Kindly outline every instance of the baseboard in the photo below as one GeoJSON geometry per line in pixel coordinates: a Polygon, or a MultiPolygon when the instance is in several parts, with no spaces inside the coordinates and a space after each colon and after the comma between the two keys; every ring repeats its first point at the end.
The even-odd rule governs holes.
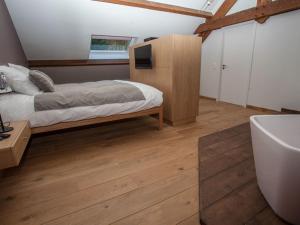
{"type": "Polygon", "coordinates": [[[291,109],[283,108],[281,110],[282,113],[291,114],[300,114],[300,111],[295,110],[291,109]]]}
{"type": "Polygon", "coordinates": [[[165,123],[172,126],[178,126],[187,124],[196,122],[196,117],[191,117],[193,118],[189,118],[181,120],[172,121],[165,119],[164,120],[165,123]]]}
{"type": "Polygon", "coordinates": [[[204,96],[200,95],[200,100],[201,98],[204,99],[212,100],[216,101],[216,98],[204,96]]]}
{"type": "Polygon", "coordinates": [[[271,109],[260,107],[255,106],[251,105],[246,105],[246,108],[257,110],[263,112],[277,112],[277,113],[279,112],[271,109]]]}

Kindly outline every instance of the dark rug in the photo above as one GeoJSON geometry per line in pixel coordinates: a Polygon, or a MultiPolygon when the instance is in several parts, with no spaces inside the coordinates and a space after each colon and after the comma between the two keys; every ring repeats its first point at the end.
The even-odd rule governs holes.
{"type": "Polygon", "coordinates": [[[257,185],[254,162],[251,142],[250,123],[246,123],[241,125],[203,137],[199,138],[200,187],[200,209],[201,225],[279,225],[287,224],[276,216],[263,197],[257,185]]]}

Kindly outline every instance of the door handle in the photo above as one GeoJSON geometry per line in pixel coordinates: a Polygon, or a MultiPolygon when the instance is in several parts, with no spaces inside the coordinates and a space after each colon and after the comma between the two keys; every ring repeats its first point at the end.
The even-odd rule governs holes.
{"type": "Polygon", "coordinates": [[[223,64],[222,67],[222,68],[224,71],[227,67],[227,65],[223,64]]]}

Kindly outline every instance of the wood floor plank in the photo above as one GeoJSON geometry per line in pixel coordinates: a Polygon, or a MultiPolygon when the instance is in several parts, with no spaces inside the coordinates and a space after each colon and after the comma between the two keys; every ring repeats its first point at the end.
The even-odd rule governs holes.
{"type": "Polygon", "coordinates": [[[245,161],[232,168],[226,170],[202,182],[201,183],[201,190],[202,202],[204,209],[218,200],[223,198],[229,194],[237,188],[243,185],[248,183],[256,178],[254,164],[253,160],[251,159],[245,161]]]}
{"type": "MultiPolygon", "coordinates": [[[[181,174],[186,170],[199,167],[195,153],[191,153],[183,156],[175,160],[153,167],[142,170],[121,178],[115,179],[109,182],[104,183],[100,185],[93,186],[87,190],[84,190],[76,192],[59,192],[59,189],[55,194],[55,196],[51,193],[53,190],[46,186],[44,189],[38,190],[20,195],[8,201],[4,208],[0,208],[1,212],[1,215],[5,215],[5,217],[14,217],[14,219],[21,221],[21,219],[30,215],[35,215],[35,217],[39,217],[38,221],[42,221],[46,222],[92,205],[112,198],[117,196],[134,190],[135,189],[143,187],[155,182],[162,180],[181,174]],[[47,201],[41,201],[40,196],[53,196],[47,201]],[[26,213],[21,209],[26,208],[26,213]],[[158,173],[161,176],[157,176],[158,173]]],[[[64,182],[63,184],[68,184],[64,182]]]]}
{"type": "MultiPolygon", "coordinates": [[[[102,144],[101,140],[93,141],[88,144],[76,145],[75,143],[76,149],[74,146],[73,138],[71,137],[62,143],[68,143],[67,145],[59,146],[54,147],[60,149],[66,149],[66,151],[59,152],[55,152],[55,154],[48,155],[46,156],[47,160],[43,160],[43,158],[26,159],[26,165],[22,164],[18,169],[15,169],[16,173],[14,175],[22,178],[27,179],[26,175],[34,175],[37,173],[41,173],[46,170],[47,171],[60,171],[65,167],[69,168],[73,166],[72,162],[73,163],[82,162],[90,162],[92,159],[96,161],[101,158],[105,158],[106,161],[112,158],[112,153],[117,154],[122,154],[131,153],[133,154],[137,151],[141,151],[145,148],[152,147],[156,144],[169,141],[167,139],[177,139],[180,137],[178,135],[174,135],[173,133],[166,135],[162,133],[157,133],[150,136],[145,134],[144,133],[145,137],[141,138],[135,136],[125,139],[128,141],[122,140],[115,140],[115,143],[107,144],[108,141],[105,141],[106,145],[102,144]],[[129,144],[127,143],[129,140],[129,144]]],[[[6,182],[2,182],[0,185],[4,184],[10,180],[10,175],[8,178],[6,175],[6,182]]],[[[44,149],[44,145],[39,148],[44,149]]],[[[83,137],[83,139],[89,139],[84,137],[83,137]]],[[[12,181],[14,178],[12,176],[12,181]]]]}
{"type": "Polygon", "coordinates": [[[4,195],[22,192],[31,189],[33,186],[38,187],[52,183],[67,180],[69,181],[73,179],[77,180],[78,189],[81,190],[100,183],[106,182],[117,177],[121,177],[140,169],[148,167],[176,158],[183,151],[195,152],[196,146],[193,139],[181,139],[176,142],[167,142],[161,145],[133,152],[129,151],[118,155],[118,157],[111,156],[111,158],[96,157],[82,163],[80,161],[73,166],[67,165],[59,170],[58,168],[50,169],[41,173],[32,174],[30,173],[22,179],[13,179],[12,182],[6,182],[1,185],[2,191],[0,194],[0,199],[4,195]],[[190,148],[185,148],[190,145],[190,148]],[[158,152],[157,148],[161,149],[158,152]]]}
{"type": "Polygon", "coordinates": [[[210,225],[238,225],[245,224],[253,215],[257,214],[264,209],[267,205],[260,192],[255,180],[253,180],[250,185],[246,185],[239,190],[237,190],[237,193],[234,192],[224,199],[223,199],[205,210],[206,212],[204,216],[205,222],[210,225]],[[227,216],[231,214],[233,216],[227,216]],[[223,219],[226,218],[226,220],[223,219]]]}
{"type": "Polygon", "coordinates": [[[177,225],[200,225],[200,222],[199,213],[197,213],[192,216],[188,218],[187,218],[184,220],[176,224],[177,225]]]}
{"type": "Polygon", "coordinates": [[[243,146],[239,146],[239,147],[229,150],[231,151],[224,152],[224,150],[222,150],[223,154],[215,154],[214,152],[214,155],[208,159],[203,161],[201,160],[202,154],[200,157],[200,177],[201,181],[213,176],[225,170],[234,166],[239,163],[243,162],[248,159],[252,159],[253,155],[249,152],[245,151],[243,146]]]}
{"type": "Polygon", "coordinates": [[[252,219],[244,225],[286,225],[287,223],[282,220],[277,216],[275,214],[269,207],[267,208],[266,208],[252,219]]]}
{"type": "Polygon", "coordinates": [[[84,209],[75,213],[63,217],[45,224],[49,225],[68,224],[78,225],[85,224],[93,225],[102,224],[110,224],[115,221],[140,211],[157,204],[190,188],[193,186],[197,186],[197,170],[195,169],[184,171],[184,174],[161,181],[125,194],[121,196],[93,206],[84,209]]]}
{"type": "MultiPolygon", "coordinates": [[[[5,225],[14,224],[29,224],[36,225],[44,223],[63,224],[67,225],[74,224],[88,225],[93,224],[105,224],[130,221],[134,218],[143,218],[149,225],[153,220],[158,224],[167,224],[192,225],[198,219],[194,216],[199,211],[197,190],[198,156],[197,146],[199,137],[207,135],[249,121],[249,116],[261,112],[207,99],[200,99],[199,112],[196,123],[187,124],[176,127],[165,126],[163,130],[157,131],[154,119],[148,117],[112,123],[104,124],[83,129],[73,129],[67,132],[63,132],[34,136],[20,166],[15,168],[4,171],[0,183],[0,223],[5,225]],[[190,204],[185,204],[190,197],[190,204]]],[[[224,152],[223,156],[229,160],[242,153],[242,160],[248,159],[249,154],[236,147],[233,140],[233,150],[229,152],[224,152]]],[[[214,158],[213,153],[203,164],[214,158]]],[[[216,170],[210,173],[220,172],[216,170]]]]}
{"type": "Polygon", "coordinates": [[[177,195],[144,210],[138,213],[131,215],[112,224],[113,225],[157,225],[167,225],[176,224],[176,222],[181,220],[191,215],[192,214],[197,212],[198,206],[198,188],[199,187],[195,186],[191,188],[178,194],[177,195]]]}

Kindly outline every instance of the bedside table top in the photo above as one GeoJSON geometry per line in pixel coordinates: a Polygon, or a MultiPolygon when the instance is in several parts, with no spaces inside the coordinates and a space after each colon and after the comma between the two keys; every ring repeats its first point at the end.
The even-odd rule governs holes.
{"type": "Polygon", "coordinates": [[[15,121],[17,122],[12,122],[11,121],[10,126],[14,128],[14,130],[10,132],[6,133],[12,135],[8,138],[1,141],[0,142],[0,151],[2,151],[12,147],[15,145],[18,139],[22,133],[24,129],[28,126],[29,126],[29,122],[27,121],[15,121]]]}

